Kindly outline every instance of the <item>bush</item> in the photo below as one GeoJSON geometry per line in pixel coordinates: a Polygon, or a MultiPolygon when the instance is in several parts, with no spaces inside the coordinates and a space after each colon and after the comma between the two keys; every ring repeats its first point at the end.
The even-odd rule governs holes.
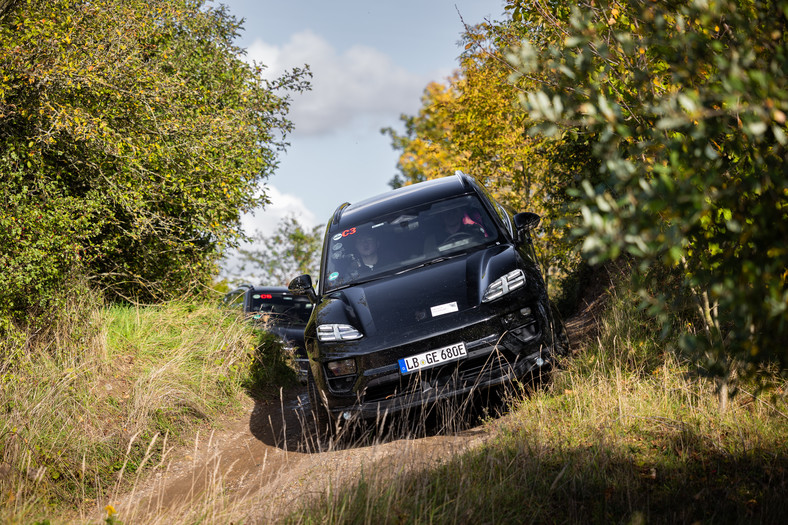
{"type": "Polygon", "coordinates": [[[240,214],[268,202],[257,186],[273,171],[291,124],[285,117],[290,106],[286,92],[306,89],[306,71],[296,70],[270,82],[262,78],[262,68],[243,61],[243,50],[233,44],[241,25],[224,7],[208,8],[203,0],[111,0],[101,3],[66,0],[34,0],[3,4],[0,46],[0,198],[4,204],[0,212],[0,315],[22,323],[62,307],[63,286],[82,275],[111,299],[147,301],[182,297],[187,290],[202,289],[215,273],[215,263],[225,248],[241,236],[240,214]]]}

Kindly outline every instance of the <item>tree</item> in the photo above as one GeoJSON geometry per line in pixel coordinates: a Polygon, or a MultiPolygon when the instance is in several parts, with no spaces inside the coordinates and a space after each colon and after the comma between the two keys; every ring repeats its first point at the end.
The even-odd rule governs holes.
{"type": "Polygon", "coordinates": [[[303,274],[316,274],[320,264],[320,251],[323,239],[323,225],[318,225],[309,229],[304,227],[299,223],[294,215],[288,215],[279,222],[274,233],[270,235],[258,231],[252,238],[264,246],[260,249],[239,249],[243,263],[241,271],[250,276],[248,268],[250,265],[257,270],[250,273],[257,282],[273,285],[287,286],[294,277],[303,274]]]}
{"type": "Polygon", "coordinates": [[[0,215],[1,314],[24,319],[54,306],[71,274],[85,274],[111,297],[130,297],[147,300],[170,297],[211,279],[221,252],[241,236],[240,214],[267,202],[266,195],[254,192],[277,165],[277,155],[293,125],[286,119],[289,103],[288,92],[307,89],[308,70],[294,70],[271,82],[261,76],[263,65],[248,65],[234,42],[241,25],[226,9],[206,6],[203,0],[34,0],[5,4],[0,26],[0,199],[6,203],[0,215]]]}
{"type": "Polygon", "coordinates": [[[444,176],[459,169],[475,177],[500,201],[516,210],[530,210],[544,217],[539,233],[542,257],[550,275],[564,277],[577,260],[576,242],[567,235],[574,218],[570,216],[567,204],[572,200],[566,189],[580,183],[584,171],[591,176],[590,139],[586,136],[545,137],[528,135],[528,131],[533,123],[518,101],[520,93],[536,84],[525,77],[515,84],[509,80],[514,70],[505,57],[518,44],[524,28],[510,20],[498,23],[485,22],[476,26],[467,26],[464,34],[465,50],[460,62],[460,69],[443,84],[435,83],[428,85],[422,98],[422,106],[417,115],[400,117],[405,125],[405,135],[390,129],[383,130],[392,138],[393,147],[401,151],[398,166],[400,173],[390,182],[394,187],[444,176]]]}
{"type": "Polygon", "coordinates": [[[695,353],[706,370],[720,379],[723,408],[732,374],[755,374],[761,366],[776,362],[782,371],[788,370],[788,249],[788,184],[786,116],[788,100],[786,28],[788,1],[697,1],[689,4],[628,1],[582,2],[558,22],[543,2],[509,1],[513,12],[535,29],[513,60],[521,75],[543,79],[543,86],[523,96],[523,105],[546,133],[587,132],[599,137],[593,151],[606,184],[584,183],[581,193],[585,252],[596,261],[627,253],[640,261],[641,274],[647,278],[660,274],[659,268],[672,268],[678,287],[650,295],[642,288],[646,305],[669,326],[685,296],[694,299],[702,331],[684,333],[681,346],[695,353]],[[545,44],[540,33],[543,29],[563,35],[545,44]]]}

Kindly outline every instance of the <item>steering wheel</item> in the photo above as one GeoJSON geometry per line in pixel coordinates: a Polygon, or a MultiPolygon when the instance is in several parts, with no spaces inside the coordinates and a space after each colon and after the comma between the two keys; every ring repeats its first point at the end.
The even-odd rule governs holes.
{"type": "Polygon", "coordinates": [[[441,246],[453,243],[465,239],[469,239],[473,237],[472,233],[464,232],[457,232],[452,234],[440,243],[441,246]]]}

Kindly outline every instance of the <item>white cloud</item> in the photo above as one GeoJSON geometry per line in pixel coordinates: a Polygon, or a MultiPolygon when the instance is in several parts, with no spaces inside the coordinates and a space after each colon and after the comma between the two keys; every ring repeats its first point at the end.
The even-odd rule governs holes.
{"type": "Polygon", "coordinates": [[[354,123],[368,125],[370,132],[377,133],[380,127],[392,124],[401,113],[413,113],[418,109],[422,92],[433,76],[420,76],[396,65],[389,56],[369,46],[355,45],[340,53],[325,39],[309,30],[294,34],[282,47],[270,45],[257,38],[247,50],[247,58],[267,66],[267,77],[272,78],[279,76],[283,71],[308,64],[313,74],[311,91],[293,97],[290,116],[295,124],[298,133],[311,134],[325,134],[354,123]]]}
{"type": "MultiPolygon", "coordinates": [[[[241,218],[242,225],[246,234],[251,236],[260,233],[266,236],[273,234],[279,222],[287,216],[293,215],[304,228],[312,228],[318,224],[314,214],[308,209],[300,198],[294,195],[283,193],[273,186],[267,185],[265,190],[271,202],[264,210],[244,214],[241,218]]],[[[254,277],[255,272],[253,268],[244,270],[237,250],[233,249],[227,253],[221,265],[220,278],[225,278],[235,282],[248,281],[257,281],[254,277]]],[[[241,244],[241,249],[262,249],[262,244],[251,242],[241,244]]]]}
{"type": "Polygon", "coordinates": [[[267,185],[265,190],[271,202],[262,210],[244,214],[241,219],[244,230],[249,236],[261,231],[262,235],[269,235],[273,233],[278,223],[285,217],[289,215],[294,215],[301,225],[306,228],[310,228],[318,224],[316,217],[306,206],[301,198],[297,196],[280,192],[275,186],[267,185]]]}

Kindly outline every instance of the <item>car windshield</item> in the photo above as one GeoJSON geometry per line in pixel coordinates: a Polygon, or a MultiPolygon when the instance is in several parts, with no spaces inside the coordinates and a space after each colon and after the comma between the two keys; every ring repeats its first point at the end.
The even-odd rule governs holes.
{"type": "Polygon", "coordinates": [[[250,305],[250,312],[256,321],[280,325],[305,325],[309,319],[313,305],[306,297],[273,294],[262,292],[254,292],[251,298],[250,305]]]}
{"type": "Polygon", "coordinates": [[[465,195],[458,197],[418,206],[377,218],[362,224],[354,225],[330,237],[323,277],[327,291],[387,274],[399,272],[456,255],[497,240],[498,232],[488,214],[475,196],[465,195]]]}

